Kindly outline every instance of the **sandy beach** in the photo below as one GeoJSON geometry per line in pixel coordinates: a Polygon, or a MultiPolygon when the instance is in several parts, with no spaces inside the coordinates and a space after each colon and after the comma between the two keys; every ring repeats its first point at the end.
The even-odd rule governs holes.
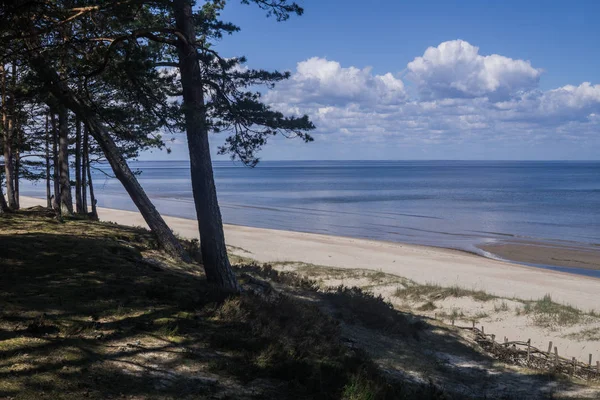
{"type": "MultiPolygon", "coordinates": [[[[524,301],[538,300],[549,294],[554,302],[572,306],[585,312],[600,311],[600,279],[495,260],[461,251],[440,248],[326,235],[229,225],[225,225],[226,241],[231,250],[238,255],[269,263],[294,262],[347,270],[347,277],[330,279],[326,268],[320,268],[322,276],[310,276],[332,287],[340,284],[360,286],[367,282],[370,290],[385,297],[398,307],[430,317],[459,313],[457,324],[469,327],[474,319],[499,338],[505,336],[513,340],[531,340],[533,345],[541,349],[546,347],[551,340],[564,355],[584,360],[591,353],[596,360],[600,357],[600,343],[594,332],[600,331],[600,319],[594,314],[577,318],[577,322],[564,326],[542,323],[535,315],[523,314],[524,301]],[[435,300],[435,309],[428,311],[419,311],[425,300],[396,298],[393,294],[398,286],[393,279],[374,285],[365,276],[369,270],[389,274],[421,284],[438,284],[444,287],[457,286],[465,289],[480,290],[500,297],[491,301],[482,301],[469,297],[449,297],[435,300]],[[363,278],[353,279],[357,272],[363,278]]],[[[122,210],[99,208],[100,219],[132,226],[147,226],[139,213],[122,210]]],[[[197,221],[166,216],[165,220],[176,233],[187,238],[198,238],[197,221]]],[[[21,201],[22,208],[43,204],[44,200],[24,197],[21,201]]]]}
{"type": "MultiPolygon", "coordinates": [[[[332,267],[370,269],[397,275],[422,283],[434,283],[446,286],[458,285],[465,288],[485,291],[502,297],[528,299],[538,299],[549,293],[555,301],[572,305],[585,310],[600,309],[600,279],[547,270],[489,259],[459,251],[432,247],[287,231],[229,225],[225,225],[227,245],[245,250],[247,256],[261,262],[296,261],[332,267]]],[[[113,209],[98,208],[101,220],[136,226],[146,226],[140,213],[113,209]]],[[[165,220],[174,231],[186,238],[198,238],[197,222],[193,220],[166,216],[165,220]]],[[[22,197],[21,204],[26,207],[43,204],[41,199],[22,197]]]]}

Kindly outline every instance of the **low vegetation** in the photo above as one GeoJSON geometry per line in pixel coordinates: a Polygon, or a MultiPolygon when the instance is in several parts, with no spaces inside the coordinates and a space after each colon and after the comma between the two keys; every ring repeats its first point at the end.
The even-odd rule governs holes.
{"type": "MultiPolygon", "coordinates": [[[[0,286],[0,398],[27,399],[137,398],[160,399],[230,398],[241,399],[446,399],[495,398],[518,399],[530,391],[531,381],[536,383],[536,398],[544,398],[553,381],[543,374],[522,375],[504,368],[446,327],[397,309],[382,294],[375,294],[368,288],[377,283],[393,292],[397,286],[416,286],[410,281],[376,271],[352,271],[350,278],[340,270],[299,263],[278,266],[258,265],[241,256],[234,268],[244,292],[237,295],[224,295],[207,283],[199,264],[183,264],[159,251],[153,237],[147,230],[79,219],[67,219],[60,224],[43,208],[0,216],[0,264],[3,276],[0,286]],[[340,278],[350,284],[358,281],[366,287],[340,285],[340,278]],[[328,279],[318,276],[326,271],[328,279]]],[[[458,308],[447,314],[448,319],[464,317],[458,308]]],[[[446,292],[438,288],[436,293],[466,293],[452,289],[446,292]]],[[[198,243],[183,241],[190,250],[198,243]]],[[[436,307],[433,299],[424,308],[436,307]]]]}
{"type": "Polygon", "coordinates": [[[523,310],[525,314],[531,315],[533,321],[536,325],[550,328],[558,326],[571,326],[580,323],[586,314],[580,310],[574,307],[557,303],[553,301],[551,295],[547,294],[542,299],[535,301],[526,303],[523,310]]]}
{"type": "MultiPolygon", "coordinates": [[[[338,399],[445,398],[442,391],[431,386],[386,376],[364,351],[350,347],[341,337],[340,320],[323,312],[317,304],[295,296],[294,291],[317,293],[316,284],[295,274],[278,272],[267,266],[243,265],[236,268],[244,287],[243,295],[225,296],[206,283],[200,267],[175,261],[158,250],[151,234],[145,230],[70,218],[61,224],[43,209],[0,216],[0,261],[3,278],[0,282],[0,398],[28,399],[137,398],[299,398],[338,399]]],[[[396,332],[423,328],[405,321],[404,317],[381,299],[358,290],[340,288],[325,295],[341,317],[396,332]],[[373,310],[371,319],[363,319],[373,310]]]]}
{"type": "Polygon", "coordinates": [[[414,283],[406,286],[400,287],[395,291],[394,295],[399,298],[412,299],[442,300],[449,297],[471,297],[476,300],[481,301],[491,301],[497,297],[483,291],[466,289],[458,286],[445,287],[435,284],[426,284],[422,285],[414,283]]]}

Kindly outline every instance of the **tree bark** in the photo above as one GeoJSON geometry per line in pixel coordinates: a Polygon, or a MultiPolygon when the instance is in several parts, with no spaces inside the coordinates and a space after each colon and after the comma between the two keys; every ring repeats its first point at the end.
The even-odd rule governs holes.
{"type": "Polygon", "coordinates": [[[16,146],[13,144],[14,154],[14,170],[13,183],[15,203],[15,209],[20,209],[20,196],[19,191],[21,159],[20,150],[22,143],[22,135],[17,117],[16,102],[17,74],[17,67],[14,62],[12,65],[12,111],[11,110],[12,118],[12,139],[16,141],[16,146]]]}
{"type": "Polygon", "coordinates": [[[26,39],[27,54],[30,59],[30,66],[46,84],[51,93],[66,107],[72,111],[83,121],[87,124],[90,133],[99,145],[117,177],[123,185],[157,239],[162,248],[168,253],[186,262],[191,262],[191,259],[148,197],[123,157],[105,125],[99,120],[89,106],[73,92],[55,70],[50,67],[39,51],[39,46],[31,39],[26,39]]]}
{"type": "Polygon", "coordinates": [[[7,96],[6,70],[3,64],[1,65],[2,83],[2,111],[4,156],[4,160],[6,187],[6,192],[9,208],[15,210],[17,207],[14,190],[14,162],[12,144],[13,125],[12,116],[10,113],[14,112],[14,94],[11,94],[9,103],[7,96]]]}
{"type": "Polygon", "coordinates": [[[75,182],[76,210],[77,214],[84,214],[83,207],[82,197],[81,166],[81,124],[79,118],[76,118],[75,122],[76,128],[75,156],[75,182]]]}
{"type": "Polygon", "coordinates": [[[60,205],[62,215],[73,215],[73,204],[71,191],[69,165],[68,148],[69,141],[68,134],[68,111],[66,107],[59,105],[58,110],[59,116],[58,120],[59,142],[58,162],[60,185],[60,205]]]}
{"type": "Polygon", "coordinates": [[[52,146],[53,144],[52,152],[53,150],[53,182],[54,192],[52,204],[52,208],[57,212],[60,212],[60,192],[58,160],[58,129],[56,121],[56,117],[53,112],[51,116],[52,123],[53,141],[52,146]]]}
{"type": "Polygon", "coordinates": [[[91,168],[89,160],[89,152],[88,155],[86,162],[86,172],[88,177],[90,196],[91,207],[92,211],[91,212],[93,219],[98,219],[97,206],[97,202],[94,193],[93,183],[91,171],[91,168]]]}
{"type": "Polygon", "coordinates": [[[20,150],[23,142],[23,137],[20,128],[16,128],[17,145],[15,147],[15,156],[14,179],[14,192],[16,205],[16,209],[20,209],[20,184],[21,162],[21,154],[20,150]]]}
{"type": "Polygon", "coordinates": [[[174,11],[176,22],[176,28],[183,33],[187,40],[178,39],[178,49],[179,65],[183,90],[183,105],[186,123],[186,129],[190,159],[191,176],[193,193],[199,228],[202,258],[207,280],[228,291],[239,291],[240,289],[228,258],[223,229],[222,220],[214,180],[208,136],[208,128],[202,78],[197,56],[197,50],[194,44],[196,36],[191,3],[186,0],[174,0],[174,11]]]}
{"type": "Polygon", "coordinates": [[[46,178],[46,186],[47,204],[47,208],[52,208],[51,191],[51,186],[50,181],[51,181],[50,150],[50,140],[49,121],[49,117],[46,113],[45,132],[45,156],[46,178]]]}
{"type": "Polygon", "coordinates": [[[84,128],[82,148],[82,162],[80,174],[81,174],[81,180],[82,202],[82,207],[86,215],[88,213],[87,196],[87,165],[89,162],[89,135],[88,130],[86,125],[84,128]]]}
{"type": "Polygon", "coordinates": [[[20,140],[15,150],[15,154],[14,161],[15,159],[14,172],[14,187],[15,207],[17,210],[20,209],[20,184],[19,186],[20,181],[21,163],[20,150],[19,148],[20,144],[20,140]]]}
{"type": "Polygon", "coordinates": [[[0,172],[0,214],[5,213],[9,211],[9,208],[4,196],[2,188],[3,178],[3,174],[1,170],[0,172]]]}

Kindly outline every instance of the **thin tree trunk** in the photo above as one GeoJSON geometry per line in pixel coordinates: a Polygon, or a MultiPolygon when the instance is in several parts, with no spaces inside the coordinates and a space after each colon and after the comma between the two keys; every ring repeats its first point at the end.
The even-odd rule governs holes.
{"type": "Polygon", "coordinates": [[[49,121],[49,117],[46,113],[45,134],[45,156],[46,178],[46,186],[47,204],[47,208],[52,208],[51,191],[51,186],[50,181],[51,181],[50,150],[50,140],[49,121]]]}
{"type": "Polygon", "coordinates": [[[7,100],[6,71],[3,64],[1,70],[2,76],[2,102],[3,106],[2,113],[4,140],[4,161],[6,185],[6,193],[8,200],[8,204],[11,209],[16,209],[17,207],[14,190],[14,163],[12,145],[12,137],[13,129],[12,116],[10,113],[14,112],[14,94],[11,94],[9,103],[7,100]]]}
{"type": "Polygon", "coordinates": [[[229,261],[225,241],[221,215],[214,180],[208,136],[208,128],[202,78],[197,57],[197,51],[193,43],[196,37],[191,4],[188,0],[174,0],[176,26],[188,40],[178,39],[178,46],[179,65],[182,83],[187,137],[190,157],[191,179],[200,236],[202,258],[207,280],[228,291],[239,291],[240,289],[229,261]]]}
{"type": "Polygon", "coordinates": [[[91,212],[93,220],[94,219],[98,219],[97,206],[97,202],[94,193],[93,183],[91,171],[91,168],[89,160],[89,154],[88,152],[88,157],[86,161],[86,170],[88,178],[89,189],[90,195],[90,199],[92,212],[91,212]]]}
{"type": "Polygon", "coordinates": [[[20,143],[20,139],[18,145],[15,150],[15,155],[14,178],[14,187],[15,205],[17,210],[20,209],[20,178],[21,166],[20,143]]]}
{"type": "Polygon", "coordinates": [[[12,136],[13,140],[16,140],[16,146],[13,146],[14,150],[14,164],[15,162],[14,171],[14,181],[13,185],[14,189],[15,207],[18,210],[20,206],[19,184],[20,180],[21,158],[20,149],[22,145],[22,135],[17,117],[16,102],[17,74],[17,67],[14,62],[12,65],[12,94],[13,98],[12,103],[12,121],[13,129],[12,136]]]}
{"type": "Polygon", "coordinates": [[[58,162],[60,178],[60,205],[62,215],[73,215],[73,204],[71,191],[69,167],[68,154],[68,111],[66,107],[60,105],[58,110],[59,114],[59,121],[58,125],[59,137],[59,143],[58,162]]]}
{"type": "Polygon", "coordinates": [[[84,214],[82,196],[81,167],[81,123],[77,116],[75,122],[76,126],[76,132],[75,155],[75,167],[76,183],[75,187],[76,203],[76,210],[77,214],[84,214]]]}
{"type": "Polygon", "coordinates": [[[53,180],[54,192],[52,204],[52,208],[57,212],[60,212],[60,201],[59,203],[60,195],[59,173],[58,162],[58,129],[56,121],[56,117],[54,113],[52,113],[51,118],[52,123],[53,139],[53,180]]]}
{"type": "Polygon", "coordinates": [[[159,243],[166,252],[187,262],[192,261],[189,256],[149,199],[124,159],[106,127],[97,118],[94,113],[84,100],[78,98],[54,69],[51,68],[39,51],[39,47],[33,39],[26,39],[27,55],[30,59],[30,65],[44,82],[52,93],[61,103],[72,111],[83,121],[88,125],[90,133],[99,145],[117,177],[123,185],[144,218],[149,227],[156,236],[159,243]]]}
{"type": "Polygon", "coordinates": [[[81,174],[81,179],[82,201],[82,206],[85,214],[89,213],[88,212],[87,199],[87,163],[89,163],[89,156],[88,154],[89,150],[88,146],[89,140],[89,135],[88,131],[87,126],[84,126],[83,142],[82,147],[82,162],[80,174],[81,174]]]}
{"type": "Polygon", "coordinates": [[[23,137],[19,129],[17,129],[17,145],[15,149],[15,184],[14,182],[15,190],[15,202],[17,210],[22,207],[21,206],[19,191],[19,184],[21,177],[21,148],[23,141],[23,137]]]}
{"type": "Polygon", "coordinates": [[[3,174],[1,170],[0,172],[0,214],[5,213],[9,211],[9,208],[4,196],[2,188],[3,178],[3,174]]]}

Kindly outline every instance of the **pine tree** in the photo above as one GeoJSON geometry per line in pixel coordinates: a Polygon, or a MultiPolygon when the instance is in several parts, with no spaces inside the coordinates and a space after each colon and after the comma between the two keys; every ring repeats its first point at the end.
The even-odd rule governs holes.
{"type": "MultiPolygon", "coordinates": [[[[307,133],[314,128],[307,116],[288,117],[261,102],[261,93],[251,89],[261,85],[270,87],[289,77],[289,73],[273,72],[245,68],[245,57],[224,58],[215,50],[214,43],[222,38],[239,30],[237,26],[220,20],[220,13],[225,5],[225,0],[207,0],[198,5],[188,0],[136,0],[135,2],[79,1],[77,8],[67,1],[54,1],[52,6],[42,2],[17,1],[17,6],[4,11],[13,18],[13,28],[3,32],[1,40],[5,43],[10,40],[22,43],[27,50],[27,63],[48,91],[82,120],[104,153],[119,178],[155,233],[165,241],[165,247],[170,247],[166,227],[121,156],[154,145],[161,146],[162,140],[158,136],[153,140],[150,131],[184,129],[188,140],[193,191],[201,241],[203,262],[208,280],[225,289],[235,291],[239,289],[228,260],[214,180],[208,134],[224,132],[227,136],[219,151],[249,166],[255,166],[259,162],[258,153],[270,137],[279,134],[308,142],[313,138],[307,133]],[[42,61],[49,58],[57,61],[58,68],[50,67],[42,61]],[[182,101],[170,102],[171,97],[182,97],[182,101]]],[[[302,14],[302,8],[285,0],[241,0],[245,4],[254,3],[279,21],[287,20],[291,14],[302,14]]]]}

